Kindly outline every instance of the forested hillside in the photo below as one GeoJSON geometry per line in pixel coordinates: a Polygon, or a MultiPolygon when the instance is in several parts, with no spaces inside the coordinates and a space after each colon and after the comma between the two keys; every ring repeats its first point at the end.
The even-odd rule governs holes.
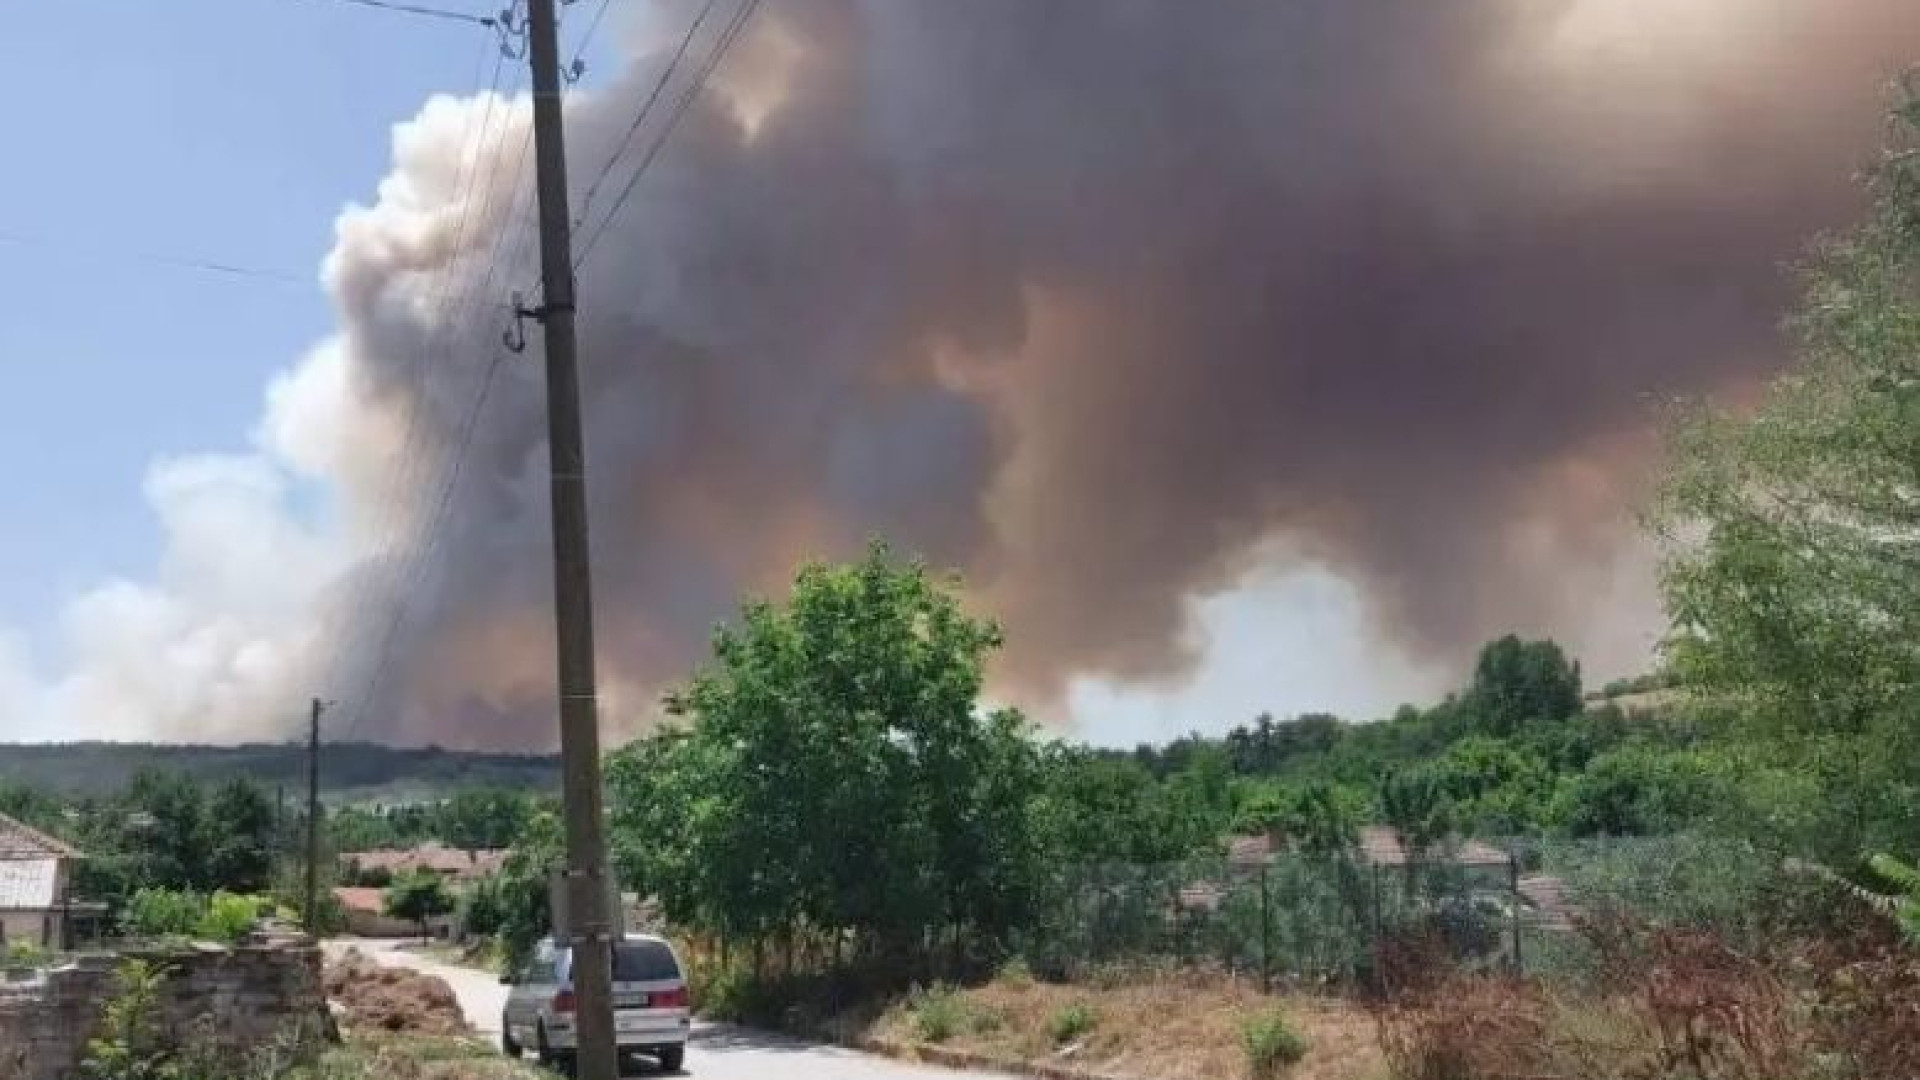
{"type": "MultiPolygon", "coordinates": [[[[210,783],[243,776],[267,787],[303,788],[306,781],[306,746],[292,743],[227,746],[73,743],[44,745],[0,745],[0,786],[13,784],[78,795],[102,795],[124,788],[141,769],[160,769],[210,783]]],[[[321,777],[323,791],[336,798],[405,800],[433,798],[453,789],[480,786],[557,791],[558,759],[552,756],[468,753],[434,748],[396,748],[364,743],[328,744],[321,777]]]]}

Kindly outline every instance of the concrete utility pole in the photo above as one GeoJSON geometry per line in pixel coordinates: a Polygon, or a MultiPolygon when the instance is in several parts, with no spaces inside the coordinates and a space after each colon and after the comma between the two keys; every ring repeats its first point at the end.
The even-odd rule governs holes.
{"type": "Polygon", "coordinates": [[[531,68],[543,303],[535,314],[543,325],[546,354],[559,706],[567,851],[568,928],[574,957],[578,1080],[617,1080],[617,1061],[611,991],[612,951],[596,698],[584,452],[580,410],[575,327],[575,304],[555,0],[528,0],[529,53],[531,68]]]}
{"type": "Polygon", "coordinates": [[[320,849],[319,830],[319,794],[320,719],[325,706],[319,697],[311,699],[308,769],[307,821],[303,923],[308,934],[318,937],[320,933],[318,921],[318,873],[320,849]]]}

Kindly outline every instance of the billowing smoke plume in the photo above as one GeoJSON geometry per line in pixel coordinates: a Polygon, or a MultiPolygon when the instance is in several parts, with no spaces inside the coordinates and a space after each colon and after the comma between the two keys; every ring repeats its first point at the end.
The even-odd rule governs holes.
{"type": "MultiPolygon", "coordinates": [[[[1472,4],[1128,0],[781,0],[765,8],[583,265],[580,290],[602,646],[617,722],[645,715],[655,687],[684,673],[742,590],[775,589],[802,557],[846,553],[872,533],[966,570],[980,602],[1007,622],[1013,643],[996,675],[1002,694],[1045,701],[1077,672],[1144,680],[1180,675],[1186,606],[1275,557],[1309,559],[1361,585],[1381,632],[1421,655],[1454,661],[1487,634],[1513,626],[1574,634],[1601,601],[1582,593],[1580,570],[1614,560],[1630,528],[1625,510],[1649,461],[1650,396],[1739,389],[1778,364],[1789,260],[1812,230],[1846,220],[1886,79],[1920,52],[1920,7],[1907,0],[1478,1],[1472,4]]],[[[406,544],[334,592],[357,675],[386,639],[393,589],[413,590],[372,712],[387,738],[511,744],[546,740],[551,668],[542,406],[536,348],[506,363],[469,437],[466,418],[502,321],[496,308],[445,313],[436,299],[472,288],[526,205],[461,206],[473,143],[505,192],[523,163],[524,103],[438,102],[405,131],[377,206],[345,217],[328,272],[342,311],[355,440],[320,455],[371,518],[403,506],[407,536],[426,537],[440,484],[470,437],[443,533],[414,576],[406,544]],[[426,436],[395,487],[388,457],[410,421],[426,436]],[[485,113],[496,135],[470,138],[485,113]]],[[[630,30],[641,58],[621,80],[576,100],[569,117],[575,188],[583,190],[626,127],[692,5],[679,2],[630,30]]],[[[623,165],[584,210],[590,236],[626,174],[623,165]]],[[[525,256],[496,269],[489,300],[532,274],[525,256]]]]}
{"type": "MultiPolygon", "coordinates": [[[[594,248],[579,277],[599,614],[611,722],[643,721],[661,684],[682,676],[743,590],[775,590],[802,557],[847,554],[872,533],[966,571],[979,604],[1005,620],[1012,644],[994,675],[1001,696],[1045,703],[1074,675],[1176,681],[1194,658],[1181,632],[1192,604],[1282,560],[1314,564],[1356,584],[1382,637],[1442,665],[1511,626],[1581,638],[1610,603],[1589,590],[1632,546],[1629,506],[1651,460],[1652,395],[1739,391],[1778,365],[1790,260],[1812,230],[1846,221],[1887,78],[1920,53],[1920,6],[1909,0],[1484,0],[1445,4],[1342,0],[778,0],[768,3],[594,248]]],[[[544,436],[537,347],[502,362],[478,413],[472,403],[497,349],[506,294],[533,276],[512,181],[524,172],[525,100],[437,100],[396,136],[396,163],[373,206],[345,214],[326,272],[344,330],[278,387],[262,439],[280,457],[336,485],[363,559],[320,598],[340,697],[379,677],[364,735],[448,744],[541,745],[551,741],[551,644],[544,436]]],[[[627,28],[633,68],[569,108],[576,209],[696,4],[678,0],[627,28]]],[[[624,163],[583,212],[591,236],[628,174],[624,163]]]]}

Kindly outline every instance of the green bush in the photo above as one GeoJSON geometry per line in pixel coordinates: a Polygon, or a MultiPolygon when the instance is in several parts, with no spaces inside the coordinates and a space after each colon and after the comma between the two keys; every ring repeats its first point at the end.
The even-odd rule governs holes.
{"type": "Polygon", "coordinates": [[[1056,1045],[1068,1043],[1091,1031],[1097,1022],[1097,1014],[1085,1003],[1078,1002],[1067,1005],[1055,1012],[1048,1021],[1049,1034],[1056,1045]]]}
{"type": "Polygon", "coordinates": [[[122,918],[127,933],[136,937],[154,938],[191,936],[197,932],[208,907],[204,898],[192,892],[148,888],[137,891],[129,900],[122,918]]]}
{"type": "Polygon", "coordinates": [[[1307,1040],[1295,1031],[1284,1014],[1272,1011],[1248,1020],[1242,1027],[1242,1039],[1250,1075],[1258,1080],[1279,1076],[1285,1068],[1303,1059],[1309,1047],[1307,1040]]]}
{"type": "Polygon", "coordinates": [[[44,965],[51,958],[51,954],[45,949],[31,942],[21,941],[8,944],[0,957],[5,966],[24,967],[36,967],[44,965]]]}
{"type": "MultiPolygon", "coordinates": [[[[219,891],[213,894],[195,928],[196,935],[207,940],[231,944],[238,942],[254,929],[257,924],[263,904],[262,898],[219,891]]],[[[270,900],[266,905],[267,910],[273,910],[270,900]]]]}
{"type": "Polygon", "coordinates": [[[930,988],[914,990],[910,995],[908,1005],[915,1032],[922,1041],[933,1043],[945,1042],[969,1026],[968,1012],[965,1003],[953,988],[943,985],[936,985],[930,988]]]}
{"type": "MultiPolygon", "coordinates": [[[[172,1053],[160,1015],[160,990],[166,975],[157,967],[144,961],[129,960],[116,971],[116,996],[105,1005],[96,1031],[87,1044],[80,1072],[91,1080],[171,1080],[168,1060],[172,1053]]],[[[142,896],[153,897],[159,890],[143,890],[136,894],[130,908],[137,906],[142,896]]],[[[150,908],[156,912],[173,900],[149,899],[150,908]]],[[[187,894],[168,894],[174,898],[187,894]]]]}
{"type": "Polygon", "coordinates": [[[747,1019],[751,1003],[752,983],[750,974],[740,965],[707,962],[691,965],[688,974],[689,998],[694,1011],[706,1019],[737,1022],[747,1019]]]}
{"type": "Polygon", "coordinates": [[[1031,969],[1023,957],[1016,956],[1003,963],[996,975],[997,981],[1013,989],[1022,990],[1030,988],[1034,983],[1034,976],[1031,969]]]}

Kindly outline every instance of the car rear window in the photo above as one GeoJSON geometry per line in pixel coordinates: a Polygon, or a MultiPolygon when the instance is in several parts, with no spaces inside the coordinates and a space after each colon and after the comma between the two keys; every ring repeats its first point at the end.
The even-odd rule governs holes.
{"type": "Polygon", "coordinates": [[[616,945],[614,953],[614,981],[619,982],[638,982],[672,980],[680,978],[680,972],[671,952],[665,944],[657,942],[624,942],[616,945]]]}

